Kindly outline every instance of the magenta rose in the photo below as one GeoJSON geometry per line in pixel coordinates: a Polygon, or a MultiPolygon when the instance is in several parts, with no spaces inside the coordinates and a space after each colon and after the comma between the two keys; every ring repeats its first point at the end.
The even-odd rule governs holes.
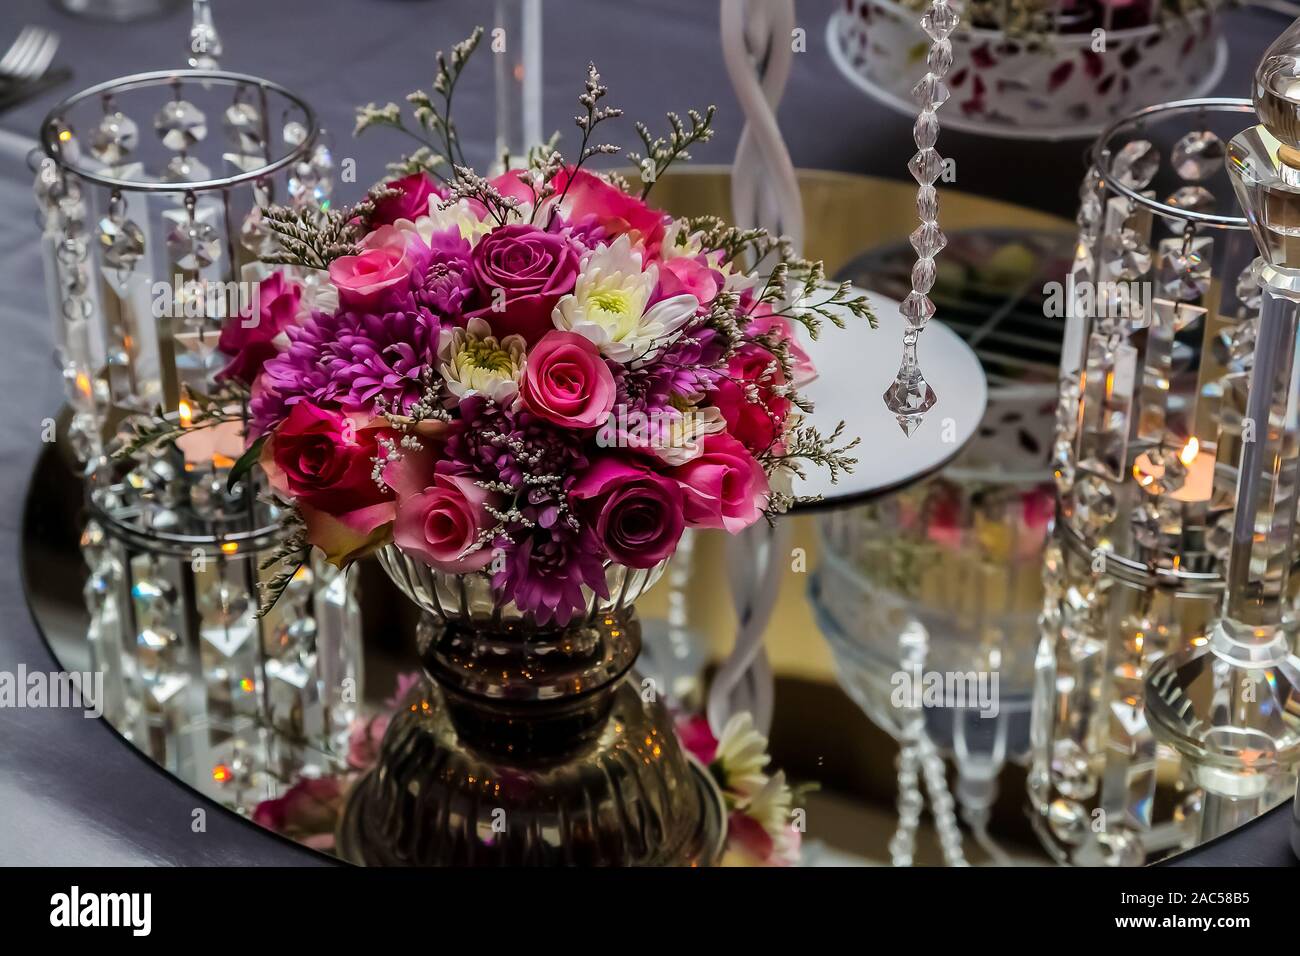
{"type": "Polygon", "coordinates": [[[766,349],[754,342],[739,347],[728,361],[727,375],[719,380],[711,398],[727,422],[727,431],[753,453],[758,454],[768,451],[779,451],[785,423],[791,404],[788,398],[773,393],[773,387],[785,383],[779,365],[773,367],[776,358],[766,349]],[[746,393],[747,385],[756,386],[758,399],[753,401],[746,393]]]}
{"type": "Polygon", "coordinates": [[[579,270],[579,256],[567,239],[528,224],[511,224],[494,230],[480,240],[473,250],[471,261],[474,280],[486,305],[468,314],[466,318],[481,317],[488,321],[497,337],[518,333],[531,345],[553,327],[551,315],[558,300],[574,288],[579,270]]]}
{"type": "Polygon", "coordinates": [[[471,551],[482,531],[492,527],[495,520],[485,507],[491,496],[470,477],[439,474],[433,477],[433,484],[416,494],[399,496],[394,527],[394,543],[405,552],[446,573],[457,574],[482,569],[492,560],[492,548],[488,544],[471,551]]]}
{"type": "Polygon", "coordinates": [[[279,352],[275,341],[285,330],[297,322],[302,295],[300,286],[285,279],[283,273],[277,271],[259,282],[256,301],[239,315],[228,319],[223,326],[218,342],[218,350],[231,359],[218,375],[218,380],[233,380],[251,386],[267,360],[279,352]]]}
{"type": "Polygon", "coordinates": [[[520,395],[525,405],[537,415],[556,424],[571,428],[594,428],[606,419],[614,404],[616,388],[612,373],[596,347],[590,340],[576,333],[553,330],[542,337],[527,355],[520,395]]]}
{"type": "Polygon", "coordinates": [[[338,289],[340,304],[345,307],[362,307],[374,304],[385,291],[409,283],[412,272],[422,271],[429,252],[417,233],[385,224],[362,240],[362,251],[355,255],[341,257],[330,263],[328,270],[331,282],[338,289]]]}
{"type": "Polygon", "coordinates": [[[697,457],[667,473],[679,483],[683,495],[685,519],[691,527],[723,529],[734,534],[754,523],[762,513],[769,491],[767,477],[760,465],[740,442],[725,433],[708,435],[703,442],[703,452],[697,457]]]}
{"type": "Polygon", "coordinates": [[[431,175],[425,172],[421,172],[384,183],[386,188],[400,191],[398,195],[384,199],[376,203],[370,222],[376,225],[390,225],[401,219],[413,220],[429,214],[429,197],[445,198],[445,190],[441,189],[431,175]]]}
{"type": "Polygon", "coordinates": [[[570,491],[570,497],[579,504],[593,524],[597,538],[613,561],[634,568],[649,568],[671,555],[675,550],[685,526],[682,494],[677,482],[624,458],[613,456],[601,459],[579,478],[570,491]]]}
{"type": "Polygon", "coordinates": [[[333,563],[343,566],[384,544],[395,512],[392,491],[380,488],[373,478],[373,460],[379,453],[378,438],[392,433],[386,421],[319,408],[309,402],[295,402],[287,418],[270,434],[259,459],[274,491],[295,502],[306,523],[308,540],[322,549],[333,563]]]}

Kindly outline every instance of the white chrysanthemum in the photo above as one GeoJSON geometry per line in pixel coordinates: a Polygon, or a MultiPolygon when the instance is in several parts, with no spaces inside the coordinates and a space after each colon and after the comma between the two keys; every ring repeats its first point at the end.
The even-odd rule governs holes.
{"type": "Polygon", "coordinates": [[[699,307],[698,299],[686,294],[673,296],[646,308],[658,282],[658,267],[653,265],[643,271],[641,253],[633,248],[625,233],[610,244],[591,251],[584,259],[574,292],[560,299],[551,315],[556,328],[577,333],[589,339],[609,358],[624,364],[652,358],[670,335],[687,323],[699,307]]]}
{"type": "Polygon", "coordinates": [[[777,865],[792,865],[798,862],[800,841],[793,827],[792,810],[793,794],[786,781],[784,771],[779,771],[769,779],[747,800],[738,809],[758,823],[773,842],[772,858],[767,862],[777,865]]]}
{"type": "Polygon", "coordinates": [[[703,441],[706,436],[724,431],[727,425],[720,410],[712,405],[702,408],[691,408],[677,415],[669,417],[654,441],[651,450],[654,455],[670,466],[676,467],[693,460],[703,454],[703,441]]]}
{"type": "Polygon", "coordinates": [[[747,798],[761,790],[769,782],[764,770],[769,761],[767,738],[754,727],[752,714],[746,710],[735,714],[728,720],[719,737],[714,761],[721,769],[726,789],[747,798]]]}
{"type": "Polygon", "coordinates": [[[490,325],[480,317],[469,320],[466,328],[443,328],[439,341],[439,370],[449,390],[458,400],[470,394],[479,394],[500,404],[509,402],[517,393],[525,362],[526,343],[522,336],[512,335],[499,340],[491,334],[490,325]]]}
{"type": "Polygon", "coordinates": [[[688,232],[689,225],[686,220],[674,219],[666,229],[661,245],[660,254],[661,258],[665,260],[681,257],[693,257],[703,252],[702,232],[698,231],[692,233],[688,232]]]}
{"type": "Polygon", "coordinates": [[[427,244],[432,235],[454,227],[458,229],[462,238],[472,246],[493,229],[493,221],[482,219],[468,200],[462,199],[444,208],[440,208],[443,202],[435,195],[429,196],[428,213],[419,217],[413,222],[406,220],[400,220],[395,224],[400,227],[411,226],[427,244]]]}

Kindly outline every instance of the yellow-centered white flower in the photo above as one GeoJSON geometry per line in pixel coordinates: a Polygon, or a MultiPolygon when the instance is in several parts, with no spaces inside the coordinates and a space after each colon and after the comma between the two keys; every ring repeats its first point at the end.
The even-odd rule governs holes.
{"type": "Polygon", "coordinates": [[[500,404],[507,403],[517,394],[525,363],[526,342],[521,335],[511,335],[499,340],[492,335],[489,323],[481,318],[469,319],[466,328],[443,328],[439,340],[439,369],[448,389],[457,400],[471,394],[479,394],[500,404]]]}
{"type": "Polygon", "coordinates": [[[653,264],[644,270],[641,252],[633,248],[625,233],[610,244],[591,251],[585,257],[573,292],[560,299],[551,316],[556,328],[577,333],[590,340],[609,358],[624,364],[653,358],[671,335],[688,322],[699,307],[698,299],[688,293],[673,296],[646,307],[658,283],[658,268],[653,264]]]}
{"type": "Polygon", "coordinates": [[[763,771],[769,761],[767,738],[754,727],[752,714],[746,710],[735,714],[728,720],[719,736],[714,761],[721,769],[727,790],[736,792],[745,798],[751,797],[764,788],[769,778],[763,771]]]}
{"type": "Polygon", "coordinates": [[[440,208],[443,201],[435,195],[429,197],[428,212],[413,221],[400,219],[395,223],[396,227],[413,229],[427,244],[433,234],[455,227],[466,241],[473,246],[492,229],[493,223],[489,220],[481,219],[468,200],[462,199],[444,208],[440,208]]]}

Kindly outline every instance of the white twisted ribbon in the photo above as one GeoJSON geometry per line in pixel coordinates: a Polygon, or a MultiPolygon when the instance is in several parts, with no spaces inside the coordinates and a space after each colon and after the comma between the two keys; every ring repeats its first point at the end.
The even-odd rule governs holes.
{"type": "MultiPolygon", "coordinates": [[[[742,229],[762,226],[774,234],[788,235],[797,251],[803,247],[803,209],[795,171],[777,123],[776,110],[789,76],[793,58],[794,0],[721,0],[720,17],[724,63],[746,120],[733,161],[731,197],[734,224],[742,229]]],[[[762,521],[726,542],[730,586],[738,623],[734,647],[711,683],[706,713],[714,734],[720,733],[731,715],[746,710],[752,713],[756,728],[765,735],[771,728],[774,692],[772,670],[763,645],[764,634],[774,608],[790,539],[789,521],[782,520],[771,526],[762,521]]]]}

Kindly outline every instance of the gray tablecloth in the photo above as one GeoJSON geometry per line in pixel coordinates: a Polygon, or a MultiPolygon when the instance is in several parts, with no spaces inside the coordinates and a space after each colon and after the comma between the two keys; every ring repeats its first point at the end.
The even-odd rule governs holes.
{"type": "MultiPolygon", "coordinates": [[[[66,710],[0,709],[0,864],[286,864],[320,859],[213,808],[204,798],[174,782],[116,739],[106,725],[66,710]],[[208,808],[206,833],[192,832],[192,813],[198,807],[208,808]]],[[[53,101],[81,87],[122,74],[181,65],[187,45],[188,9],[154,21],[121,27],[65,17],[44,0],[4,0],[0,14],[0,45],[7,45],[23,23],[51,25],[64,37],[58,61],[76,70],[74,83],[0,117],[0,373],[6,408],[0,418],[0,670],[49,670],[55,665],[29,617],[20,582],[18,554],[23,492],[38,451],[42,419],[55,414],[62,399],[53,364],[23,142],[11,134],[32,135],[53,101]]],[[[362,184],[380,177],[384,159],[397,148],[397,133],[351,141],[352,107],[365,101],[394,99],[432,80],[431,53],[458,40],[491,11],[487,0],[216,0],[218,26],[225,43],[224,67],[274,78],[308,97],[336,137],[336,155],[354,157],[362,184]]],[[[595,59],[612,91],[608,101],[640,119],[714,102],[721,108],[715,141],[695,151],[699,161],[728,162],[741,124],[719,55],[717,3],[702,0],[546,0],[545,127],[569,133],[587,59],[595,59]]],[[[912,151],[909,120],[867,100],[837,74],[826,53],[823,34],[832,3],[800,0],[797,15],[807,33],[808,51],[797,57],[780,118],[796,165],[903,177],[912,151]]],[[[1085,145],[1013,143],[944,133],[942,151],[959,159],[957,187],[1072,215],[1085,145]]],[[[1254,62],[1284,24],[1278,17],[1246,10],[1229,17],[1232,61],[1220,93],[1244,95],[1254,62]]],[[[458,89],[458,112],[471,161],[486,162],[492,137],[491,83],[485,63],[458,89]]]]}

